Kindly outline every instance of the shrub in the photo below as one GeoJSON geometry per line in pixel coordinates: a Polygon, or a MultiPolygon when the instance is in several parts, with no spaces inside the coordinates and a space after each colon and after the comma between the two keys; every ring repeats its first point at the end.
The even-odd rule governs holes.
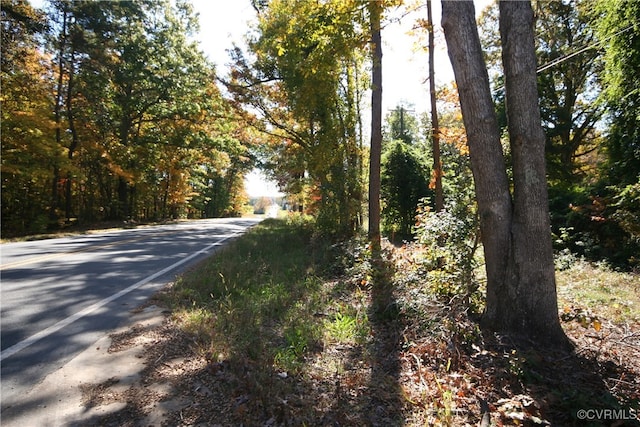
{"type": "Polygon", "coordinates": [[[421,204],[418,211],[417,222],[415,229],[418,242],[425,247],[422,263],[429,272],[429,284],[435,293],[441,296],[451,298],[455,296],[469,297],[479,287],[474,273],[478,264],[475,256],[479,241],[477,219],[475,214],[467,208],[450,202],[443,211],[433,212],[427,205],[421,204]]]}
{"type": "Polygon", "coordinates": [[[416,208],[422,199],[432,193],[428,188],[428,180],[429,172],[411,146],[400,141],[394,141],[383,155],[381,177],[381,196],[383,204],[382,215],[382,228],[386,235],[390,236],[392,241],[413,240],[412,228],[415,223],[416,208]]]}

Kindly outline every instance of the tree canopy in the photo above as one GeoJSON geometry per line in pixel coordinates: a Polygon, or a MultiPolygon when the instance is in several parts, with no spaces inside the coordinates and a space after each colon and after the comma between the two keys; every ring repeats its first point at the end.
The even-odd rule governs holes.
{"type": "Polygon", "coordinates": [[[2,202],[3,233],[43,231],[59,222],[90,222],[106,220],[156,220],[168,218],[234,215],[241,213],[243,202],[243,175],[254,165],[249,148],[256,139],[233,118],[234,111],[216,86],[216,72],[192,38],[199,25],[191,5],[183,1],[124,2],[72,1],[52,0],[44,12],[34,10],[25,0],[2,0],[3,47],[2,68],[3,113],[2,130],[2,202]]]}

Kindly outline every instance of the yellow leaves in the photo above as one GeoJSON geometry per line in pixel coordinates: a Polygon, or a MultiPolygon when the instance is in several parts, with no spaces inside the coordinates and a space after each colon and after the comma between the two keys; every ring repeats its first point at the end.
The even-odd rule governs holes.
{"type": "Polygon", "coordinates": [[[580,324],[583,328],[587,328],[592,327],[597,333],[601,330],[603,325],[600,319],[595,315],[589,311],[583,308],[575,307],[571,305],[566,305],[563,307],[563,311],[560,316],[561,320],[566,321],[564,322],[574,321],[580,324]]]}
{"type": "Polygon", "coordinates": [[[602,324],[600,320],[596,318],[592,320],[592,325],[597,332],[598,332],[601,330],[602,326],[602,324]]]}

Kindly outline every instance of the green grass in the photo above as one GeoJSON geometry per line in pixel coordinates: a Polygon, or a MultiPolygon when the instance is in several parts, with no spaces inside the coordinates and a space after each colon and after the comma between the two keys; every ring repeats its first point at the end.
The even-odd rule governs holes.
{"type": "Polygon", "coordinates": [[[595,264],[580,260],[575,260],[569,267],[556,273],[558,290],[559,306],[561,310],[584,309],[595,314],[602,320],[609,320],[615,323],[632,322],[640,323],[640,278],[638,274],[616,271],[602,264],[595,264]]]}
{"type": "MultiPolygon", "coordinates": [[[[179,278],[166,299],[172,309],[174,318],[183,329],[197,337],[201,352],[214,361],[225,360],[240,364],[250,363],[269,369],[296,372],[301,370],[306,357],[321,348],[327,327],[331,328],[332,323],[326,324],[324,313],[332,313],[330,293],[321,277],[332,253],[329,243],[313,237],[313,223],[300,217],[286,219],[267,219],[232,243],[222,251],[179,278]]],[[[340,332],[350,339],[360,332],[349,330],[340,332]]],[[[359,316],[359,328],[367,317],[359,316]]]]}

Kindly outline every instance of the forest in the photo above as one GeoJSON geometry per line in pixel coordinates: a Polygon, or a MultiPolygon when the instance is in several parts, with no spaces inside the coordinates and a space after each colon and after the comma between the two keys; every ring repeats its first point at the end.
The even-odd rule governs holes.
{"type": "MultiPolygon", "coordinates": [[[[36,10],[26,1],[2,0],[2,234],[6,236],[43,232],[72,224],[111,221],[151,221],[240,215],[244,210],[243,176],[255,167],[262,167],[287,195],[289,204],[315,217],[320,231],[337,236],[350,236],[369,222],[368,168],[373,150],[369,138],[371,72],[369,11],[364,3],[344,1],[322,3],[254,2],[258,19],[244,49],[229,46],[234,65],[228,75],[219,75],[194,40],[199,24],[190,2],[150,1],[130,2],[50,1],[44,10],[36,10]]],[[[551,224],[556,248],[630,267],[637,265],[640,201],[637,99],[638,47],[634,6],[603,0],[596,2],[535,2],[537,78],[541,118],[544,131],[551,224]]],[[[382,233],[397,242],[414,239],[416,210],[420,207],[450,212],[473,227],[475,189],[456,85],[432,88],[433,113],[417,115],[410,105],[399,105],[381,121],[381,176],[380,189],[382,233]]],[[[506,159],[510,158],[497,8],[497,4],[484,11],[478,22],[506,159]]],[[[415,37],[429,51],[425,41],[431,24],[427,18],[416,20],[415,37]]],[[[389,0],[380,4],[381,9],[416,9],[420,6],[389,0]]]]}
{"type": "MultiPolygon", "coordinates": [[[[337,240],[352,238],[366,228],[374,248],[379,247],[381,234],[394,244],[415,241],[461,255],[453,265],[467,278],[479,255],[485,259],[488,278],[488,310],[503,281],[520,282],[522,295],[547,289],[549,313],[554,313],[553,250],[627,269],[638,268],[640,248],[640,153],[638,137],[638,76],[640,52],[636,18],[640,7],[611,0],[592,2],[534,2],[530,36],[514,32],[518,44],[532,43],[530,57],[519,57],[502,48],[510,34],[496,3],[481,13],[477,26],[472,3],[463,11],[470,20],[461,27],[463,12],[444,1],[442,23],[456,81],[442,87],[435,86],[433,53],[436,33],[430,4],[403,4],[399,1],[252,2],[256,18],[246,37],[246,47],[230,46],[231,68],[220,76],[193,39],[200,23],[189,1],[108,2],[52,0],[40,11],[23,0],[2,0],[2,232],[5,237],[51,231],[78,224],[148,222],[172,219],[238,216],[247,211],[248,198],[243,188],[244,175],[258,166],[280,186],[289,209],[314,217],[318,235],[337,240]],[[401,104],[382,117],[382,38],[387,11],[401,9],[418,16],[413,33],[429,60],[430,114],[416,114],[411,105],[401,104]]],[[[515,322],[495,317],[494,322],[515,322]]]]}
{"type": "MultiPolygon", "coordinates": [[[[272,376],[274,369],[299,375],[320,403],[333,392],[301,368],[326,349],[351,348],[357,368],[336,368],[335,413],[349,418],[340,381],[349,378],[361,386],[363,362],[384,379],[373,385],[375,409],[388,408],[388,419],[358,400],[354,424],[402,425],[400,408],[410,406],[422,426],[435,416],[438,425],[455,425],[451,402],[473,400],[466,393],[486,387],[480,405],[502,393],[519,396],[539,394],[535,408],[519,400],[517,412],[495,402],[505,424],[542,425],[545,418],[580,424],[576,410],[603,406],[636,411],[638,401],[637,340],[640,251],[640,23],[640,2],[617,0],[497,2],[476,15],[473,2],[443,1],[441,25],[434,25],[431,1],[375,0],[251,0],[255,21],[246,33],[246,45],[229,46],[230,69],[220,73],[194,40],[200,23],[192,5],[186,0],[95,1],[91,0],[49,0],[41,11],[25,0],[2,0],[2,161],[2,238],[53,232],[74,226],[239,216],[251,211],[243,177],[258,167],[283,191],[289,229],[272,219],[218,261],[179,280],[171,295],[176,321],[203,339],[202,355],[221,372],[224,361],[214,360],[213,343],[238,356],[237,376],[246,358],[272,376]],[[411,33],[429,69],[430,112],[418,114],[408,101],[383,114],[384,79],[382,60],[385,33],[392,11],[415,20],[411,33]],[[603,318],[575,304],[587,281],[599,292],[595,304],[611,318],[609,334],[603,338],[603,318]],[[456,79],[445,85],[436,85],[435,42],[445,43],[456,79]],[[554,399],[549,390],[566,385],[566,381],[578,384],[568,400],[554,399]],[[260,251],[252,240],[268,242],[289,255],[260,251]],[[383,347],[398,360],[377,359],[383,347]],[[412,378],[400,393],[401,371],[412,378]],[[601,335],[597,351],[587,330],[601,335]],[[548,351],[541,356],[520,351],[533,348],[548,351]],[[588,372],[578,379],[565,377],[571,372],[588,372]],[[242,267],[253,255],[261,261],[242,267]]],[[[250,413],[262,422],[261,409],[277,420],[275,397],[280,392],[300,396],[290,388],[264,394],[250,413]]],[[[304,401],[285,409],[299,420],[317,421],[304,401]]],[[[229,408],[233,423],[249,419],[229,408]]],[[[465,414],[465,421],[487,425],[478,416],[465,414]]]]}
{"type": "Polygon", "coordinates": [[[111,221],[158,221],[163,219],[212,217],[239,215],[246,201],[243,191],[243,175],[255,165],[252,146],[259,138],[241,125],[229,101],[224,99],[217,84],[215,68],[209,63],[193,38],[199,24],[191,6],[186,2],[154,1],[125,2],[51,1],[44,10],[34,10],[27,1],[2,1],[2,234],[6,236],[28,233],[39,233],[72,224],[111,221]]]}

